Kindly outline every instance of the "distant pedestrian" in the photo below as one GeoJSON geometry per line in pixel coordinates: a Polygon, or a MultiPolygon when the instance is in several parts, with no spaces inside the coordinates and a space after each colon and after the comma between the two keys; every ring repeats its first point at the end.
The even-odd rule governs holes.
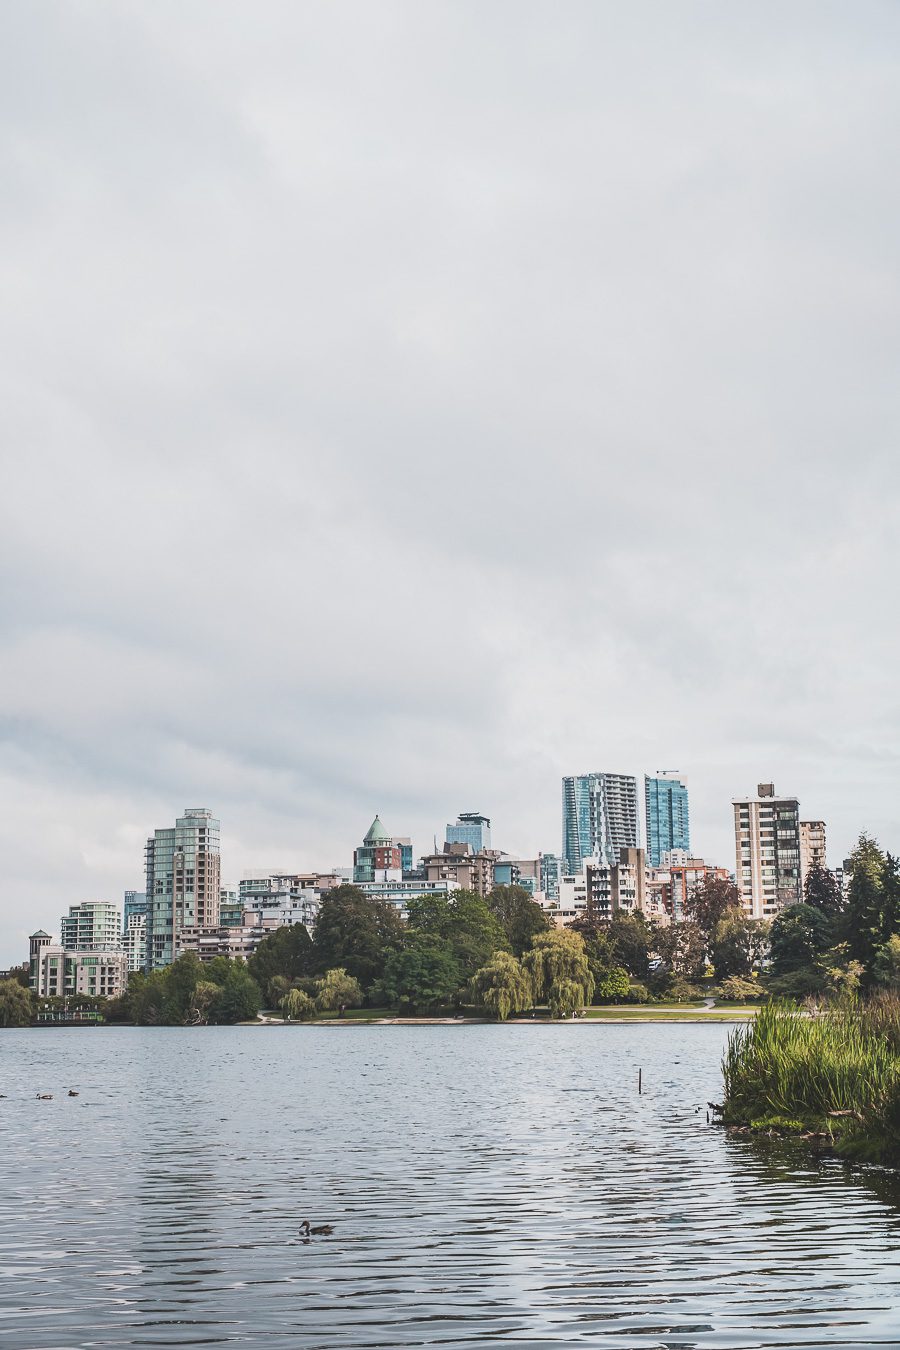
{"type": "Polygon", "coordinates": [[[346,1004],[341,1004],[339,1011],[339,1017],[342,1018],[344,1017],[345,1009],[346,1004]]]}

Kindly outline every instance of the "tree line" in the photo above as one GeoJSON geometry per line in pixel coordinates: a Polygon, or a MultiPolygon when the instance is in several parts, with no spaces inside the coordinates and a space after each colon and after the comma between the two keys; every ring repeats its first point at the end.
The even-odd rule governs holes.
{"type": "MultiPolygon", "coordinates": [[[[106,1019],[148,1025],[227,1024],[254,1019],[263,1007],[297,1022],[358,1005],[389,1008],[402,1015],[471,1009],[499,1019],[542,1005],[556,1016],[570,1015],[591,1003],[685,1001],[713,990],[726,999],[801,998],[823,994],[900,987],[900,862],[863,834],[849,861],[849,882],[845,897],[833,873],[817,865],[809,869],[802,902],[783,909],[771,924],[746,917],[734,882],[709,876],[696,885],[679,920],[662,927],[638,912],[601,913],[589,903],[581,917],[564,929],[551,928],[547,915],[522,886],[497,886],[485,897],[466,890],[411,899],[405,921],[393,905],[346,883],[324,894],[312,936],[302,924],[281,927],[266,936],[247,962],[220,957],[205,964],[189,953],[162,970],[131,975],[127,991],[118,1000],[83,1000],[103,1007],[106,1019]]],[[[29,1025],[36,1011],[25,965],[0,984],[0,1026],[29,1025]]]]}

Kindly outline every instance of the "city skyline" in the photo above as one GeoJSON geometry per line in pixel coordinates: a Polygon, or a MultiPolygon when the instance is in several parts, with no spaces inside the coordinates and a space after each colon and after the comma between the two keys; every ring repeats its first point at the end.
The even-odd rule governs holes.
{"type": "MultiPolygon", "coordinates": [[[[225,846],[222,856],[216,855],[219,863],[225,862],[218,874],[221,887],[236,887],[241,882],[251,877],[286,875],[314,872],[326,873],[337,867],[347,869],[352,877],[354,853],[367,832],[365,826],[360,826],[353,844],[343,856],[331,857],[317,851],[314,843],[287,856],[283,854],[275,859],[265,857],[260,849],[247,848],[239,839],[233,856],[245,859],[240,865],[231,861],[230,832],[227,819],[224,826],[225,846]]],[[[727,869],[729,873],[736,873],[734,801],[743,799],[747,794],[734,793],[723,804],[728,825],[718,832],[725,842],[718,851],[710,847],[692,829],[691,852],[695,857],[704,857],[707,862],[727,869]]],[[[50,931],[58,931],[58,900],[54,900],[31,922],[22,922],[20,929],[9,929],[5,955],[0,945],[0,966],[16,964],[21,944],[37,928],[42,927],[50,931]]],[[[523,858],[535,857],[540,853],[551,855],[557,854],[558,844],[554,848],[552,839],[532,847],[516,847],[504,838],[503,818],[492,814],[494,846],[510,857],[523,858]]],[[[828,863],[833,868],[839,866],[855,842],[854,835],[843,848],[835,844],[835,833],[828,822],[827,810],[816,809],[799,794],[795,793],[800,802],[799,814],[805,818],[825,819],[828,832],[828,863]]],[[[121,907],[125,896],[135,892],[141,894],[132,876],[124,884],[105,891],[65,894],[65,906],[95,902],[110,902],[121,907]]],[[[647,843],[644,784],[644,775],[637,771],[632,776],[638,788],[637,792],[640,846],[646,850],[647,843]]],[[[166,849],[173,847],[175,831],[167,827],[155,827],[143,839],[138,856],[144,853],[155,837],[164,836],[166,849]]],[[[416,862],[430,851],[428,841],[436,835],[434,829],[424,832],[424,842],[412,836],[412,858],[416,862]]],[[[216,807],[214,818],[206,807],[202,813],[216,831],[216,849],[221,815],[216,807]]],[[[396,823],[392,816],[385,825],[379,811],[375,821],[370,821],[369,829],[378,822],[390,837],[396,823]]],[[[696,777],[693,773],[690,777],[692,816],[696,777]]],[[[688,774],[679,774],[676,781],[686,782],[688,774]]],[[[555,828],[558,836],[561,821],[558,814],[555,828]]],[[[137,879],[143,888],[144,879],[142,875],[137,879]]],[[[613,778],[623,778],[621,774],[612,774],[613,778]]],[[[452,813],[457,816],[475,813],[452,813]]],[[[179,815],[178,825],[185,823],[179,815]]],[[[815,807],[821,807],[821,802],[816,800],[815,807]]],[[[747,791],[756,792],[754,786],[747,791]]]]}

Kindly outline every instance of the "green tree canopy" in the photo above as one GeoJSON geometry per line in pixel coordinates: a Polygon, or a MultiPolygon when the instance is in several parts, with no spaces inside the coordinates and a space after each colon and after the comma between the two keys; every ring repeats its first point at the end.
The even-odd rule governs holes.
{"type": "Polygon", "coordinates": [[[697,925],[709,943],[719,923],[730,910],[742,910],[740,894],[736,885],[730,880],[707,873],[695,886],[685,904],[685,918],[697,925]]]}
{"type": "Polygon", "coordinates": [[[709,955],[715,971],[716,978],[720,980],[733,976],[749,977],[755,964],[759,961],[767,946],[768,924],[748,919],[740,909],[728,909],[716,926],[709,947],[709,955]]]}
{"type": "Polygon", "coordinates": [[[900,935],[895,934],[875,950],[872,973],[876,984],[895,990],[900,989],[900,935]]]}
{"type": "Polygon", "coordinates": [[[312,973],[313,963],[313,942],[304,924],[298,923],[278,928],[264,938],[247,962],[249,972],[261,988],[268,991],[271,981],[279,975],[289,982],[312,973]]]}
{"type": "Polygon", "coordinates": [[[887,851],[881,875],[882,898],[879,937],[882,943],[886,942],[894,935],[900,933],[900,864],[895,856],[887,851]]]}
{"type": "Polygon", "coordinates": [[[694,980],[701,977],[705,969],[706,935],[699,923],[687,920],[656,928],[652,941],[657,954],[668,974],[686,981],[694,980]]]}
{"type": "Polygon", "coordinates": [[[118,1001],[117,1020],[131,1021],[139,1025],[164,1025],[167,1020],[165,1007],[166,1001],[166,972],[162,970],[155,970],[149,973],[137,972],[130,975],[126,991],[118,1001]]]}
{"type": "Polygon", "coordinates": [[[736,975],[732,975],[721,981],[720,994],[723,999],[734,1002],[759,1001],[765,998],[766,992],[758,981],[749,979],[736,975]]]}
{"type": "Polygon", "coordinates": [[[609,1003],[616,1003],[628,998],[630,991],[630,983],[628,972],[621,966],[611,966],[603,970],[595,982],[594,999],[598,1004],[609,1003]]]}
{"type": "Polygon", "coordinates": [[[804,888],[804,900],[806,904],[819,910],[830,917],[836,916],[843,907],[843,899],[837,878],[832,870],[822,867],[817,858],[808,871],[804,888]]]}
{"type": "Polygon", "coordinates": [[[167,967],[145,974],[139,971],[131,975],[126,992],[116,1003],[114,1018],[133,1021],[139,1025],[186,1025],[206,1022],[224,1024],[255,1018],[261,1004],[260,990],[243,961],[220,957],[209,963],[201,963],[195,954],[187,953],[167,967]]]}
{"type": "Polygon", "coordinates": [[[771,926],[770,939],[771,969],[774,977],[782,977],[804,969],[814,967],[832,943],[833,927],[831,920],[818,909],[803,904],[786,907],[777,915],[771,926]]]}
{"type": "Polygon", "coordinates": [[[884,942],[889,935],[885,921],[885,899],[883,887],[886,859],[876,841],[862,833],[849,860],[850,877],[847,901],[842,923],[843,935],[849,946],[851,957],[860,962],[867,970],[872,968],[876,948],[884,942]]]}
{"type": "Polygon", "coordinates": [[[323,895],[316,923],[313,941],[314,969],[322,973],[333,968],[343,968],[367,990],[383,973],[385,964],[391,952],[402,945],[404,929],[403,922],[395,906],[378,898],[368,896],[357,887],[345,883],[323,895]]]}
{"type": "Polygon", "coordinates": [[[33,1014],[33,995],[15,978],[0,980],[0,1027],[22,1027],[30,1025],[33,1014]]]}
{"type": "Polygon", "coordinates": [[[223,984],[219,986],[218,997],[212,1001],[209,1011],[209,1020],[219,1024],[232,1024],[257,1018],[262,1002],[259,986],[249,973],[247,966],[242,961],[233,961],[223,984]]]}
{"type": "Polygon", "coordinates": [[[530,978],[523,966],[511,953],[501,950],[495,952],[489,961],[475,973],[470,982],[470,992],[476,1004],[497,1020],[506,1020],[512,1013],[524,1011],[532,1005],[532,991],[530,978]]]}
{"type": "Polygon", "coordinates": [[[649,971],[650,952],[652,931],[642,913],[615,913],[610,921],[608,933],[613,949],[612,954],[614,962],[622,965],[635,979],[645,979],[649,971]]]}
{"type": "Polygon", "coordinates": [[[462,982],[461,967],[448,940],[423,932],[412,930],[402,948],[389,956],[376,996],[401,1013],[413,1014],[448,1005],[457,998],[462,982]]]}
{"type": "Polygon", "coordinates": [[[214,981],[201,979],[195,986],[191,1006],[192,1020],[199,1024],[206,1023],[209,1019],[211,1010],[221,993],[221,986],[214,981]]]}
{"type": "Polygon", "coordinates": [[[195,989],[202,976],[203,967],[197,955],[192,952],[188,952],[177,959],[162,972],[165,993],[164,1004],[164,1020],[169,1024],[185,1024],[192,1020],[191,1013],[195,989]]]}
{"type": "Polygon", "coordinates": [[[484,898],[469,890],[458,890],[446,895],[431,895],[410,900],[408,908],[408,924],[410,929],[448,942],[460,969],[462,979],[466,980],[488,960],[494,951],[508,949],[509,943],[503,926],[484,898]]]}
{"type": "Polygon", "coordinates": [[[27,961],[10,968],[8,972],[8,978],[16,981],[22,985],[26,990],[30,990],[30,963],[27,961]]]}
{"type": "Polygon", "coordinates": [[[488,907],[503,928],[510,949],[519,957],[529,948],[534,937],[548,929],[548,920],[543,911],[524,887],[517,885],[502,885],[494,887],[487,898],[488,907]]]}

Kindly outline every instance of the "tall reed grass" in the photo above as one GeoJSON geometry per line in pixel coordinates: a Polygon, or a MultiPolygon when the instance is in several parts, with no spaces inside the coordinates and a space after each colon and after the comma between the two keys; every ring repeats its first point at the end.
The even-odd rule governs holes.
{"type": "Polygon", "coordinates": [[[846,1004],[811,1015],[789,1006],[774,1004],[763,1007],[751,1024],[731,1032],[723,1062],[725,1097],[723,1115],[726,1122],[820,1133],[832,1138],[839,1152],[887,1159],[900,1156],[900,998],[885,996],[863,1003],[846,1004]]]}

